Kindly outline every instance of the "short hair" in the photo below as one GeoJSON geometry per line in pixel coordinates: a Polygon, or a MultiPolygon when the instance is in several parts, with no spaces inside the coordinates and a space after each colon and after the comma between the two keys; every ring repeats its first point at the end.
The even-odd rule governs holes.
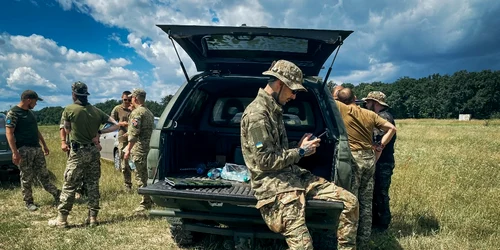
{"type": "Polygon", "coordinates": [[[127,96],[131,94],[131,92],[127,90],[123,92],[122,95],[122,96],[125,95],[127,96]]]}
{"type": "Polygon", "coordinates": [[[355,97],[353,91],[349,88],[344,88],[338,92],[338,100],[343,103],[348,105],[355,102],[355,97]]]}
{"type": "Polygon", "coordinates": [[[145,102],[146,97],[141,95],[137,95],[139,96],[135,96],[136,100],[137,100],[141,103],[144,104],[145,102]]]}
{"type": "Polygon", "coordinates": [[[271,84],[277,81],[278,80],[280,80],[276,77],[272,76],[270,76],[267,82],[269,84],[271,84]]]}

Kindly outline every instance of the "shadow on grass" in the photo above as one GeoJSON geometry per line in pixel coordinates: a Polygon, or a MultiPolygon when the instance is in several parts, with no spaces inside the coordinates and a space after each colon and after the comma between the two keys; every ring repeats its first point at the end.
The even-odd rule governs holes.
{"type": "MultiPolygon", "coordinates": [[[[107,225],[116,224],[124,222],[132,221],[137,220],[153,220],[157,218],[155,218],[149,217],[148,214],[144,213],[134,213],[136,214],[126,215],[116,215],[110,218],[108,218],[104,220],[98,220],[98,226],[102,226],[107,225]]],[[[83,223],[75,224],[70,222],[69,226],[68,224],[68,229],[79,228],[86,228],[90,226],[85,223],[83,223]]]]}
{"type": "Polygon", "coordinates": [[[397,232],[398,236],[403,237],[413,235],[419,235],[426,236],[434,234],[440,230],[439,220],[433,214],[425,213],[420,213],[415,215],[414,215],[412,219],[408,222],[404,220],[397,220],[399,219],[393,220],[391,225],[392,231],[397,232]]]}

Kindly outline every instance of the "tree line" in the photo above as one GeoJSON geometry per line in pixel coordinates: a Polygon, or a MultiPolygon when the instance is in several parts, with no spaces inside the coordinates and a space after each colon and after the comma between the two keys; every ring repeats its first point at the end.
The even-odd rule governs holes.
{"type": "MultiPolygon", "coordinates": [[[[54,125],[59,124],[61,117],[62,113],[65,108],[58,106],[56,107],[46,107],[38,111],[34,111],[37,121],[41,125],[54,125]]],[[[164,109],[173,96],[171,95],[167,95],[159,102],[154,101],[146,100],[145,105],[156,117],[160,117],[164,109]]],[[[102,110],[105,114],[110,114],[112,110],[115,106],[120,104],[120,101],[115,99],[111,99],[101,103],[97,103],[93,105],[102,110]]]]}
{"type": "MultiPolygon", "coordinates": [[[[383,91],[387,97],[387,102],[391,107],[391,112],[397,119],[416,118],[457,119],[459,114],[470,114],[475,119],[500,119],[500,71],[485,70],[478,72],[470,72],[463,70],[450,75],[433,74],[419,79],[404,77],[400,78],[392,83],[375,82],[369,83],[361,83],[355,86],[350,83],[345,83],[341,86],[352,88],[358,99],[365,98],[370,91],[383,91]]],[[[35,112],[39,125],[53,125],[59,123],[63,107],[47,107],[35,112]]],[[[159,117],[173,95],[167,95],[160,102],[152,101],[146,101],[146,105],[154,115],[159,117]]],[[[112,99],[95,105],[109,115],[114,106],[119,105],[119,100],[112,99]]],[[[336,84],[330,80],[328,87],[332,88],[336,84]]]]}
{"type": "MultiPolygon", "coordinates": [[[[356,86],[350,83],[345,83],[341,86],[352,88],[358,99],[365,98],[370,91],[381,91],[386,94],[386,101],[391,107],[391,112],[397,119],[416,118],[457,119],[460,114],[470,114],[473,119],[496,119],[500,118],[500,71],[485,70],[478,72],[470,72],[463,70],[450,75],[446,75],[434,74],[427,77],[416,79],[408,77],[403,77],[392,83],[375,82],[369,83],[361,83],[356,86]]],[[[335,83],[329,82],[328,87],[334,87],[335,83]]]]}

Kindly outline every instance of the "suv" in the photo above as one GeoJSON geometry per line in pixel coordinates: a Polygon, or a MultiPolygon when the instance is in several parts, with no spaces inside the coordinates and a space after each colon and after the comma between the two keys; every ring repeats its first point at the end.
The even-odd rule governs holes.
{"type": "MultiPolygon", "coordinates": [[[[138,193],[150,195],[157,205],[167,209],[161,210],[151,210],[149,214],[169,217],[173,239],[179,244],[190,244],[194,233],[206,233],[232,236],[238,242],[243,239],[266,238],[283,238],[269,230],[255,206],[257,201],[249,183],[222,181],[212,180],[217,186],[212,187],[205,171],[199,171],[201,166],[213,166],[214,162],[222,166],[226,163],[244,164],[240,145],[240,121],[242,112],[257,95],[258,89],[266,86],[268,77],[263,76],[262,72],[268,69],[274,60],[283,59],[291,61],[301,68],[304,74],[304,85],[308,92],[301,92],[295,99],[284,106],[284,120],[290,142],[299,141],[304,134],[309,132],[315,135],[328,131],[314,155],[301,159],[298,165],[349,190],[351,177],[351,156],[343,121],[330,92],[318,75],[328,57],[353,31],[270,28],[264,27],[245,27],[158,25],[161,29],[180,45],[193,60],[200,73],[189,78],[181,62],[187,82],[182,85],[166,107],[151,137],[151,148],[148,158],[148,167],[154,174],[153,184],[139,189],[138,193]],[[171,186],[172,180],[179,185],[171,186]]],[[[327,239],[318,235],[325,233],[335,236],[342,203],[308,199],[306,210],[307,224],[313,233],[315,244],[324,245],[321,241],[327,239]]]]}
{"type": "Polygon", "coordinates": [[[0,113],[0,183],[7,182],[19,182],[19,175],[20,171],[12,162],[12,153],[8,144],[6,137],[6,127],[5,129],[6,121],[6,116],[2,113],[0,113]]]}

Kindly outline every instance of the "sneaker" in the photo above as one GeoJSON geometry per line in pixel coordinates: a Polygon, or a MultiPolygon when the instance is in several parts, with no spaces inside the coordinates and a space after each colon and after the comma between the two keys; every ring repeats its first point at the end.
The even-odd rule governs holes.
{"type": "Polygon", "coordinates": [[[27,210],[32,211],[36,211],[38,208],[38,206],[34,205],[36,204],[30,203],[26,205],[27,210]]]}

